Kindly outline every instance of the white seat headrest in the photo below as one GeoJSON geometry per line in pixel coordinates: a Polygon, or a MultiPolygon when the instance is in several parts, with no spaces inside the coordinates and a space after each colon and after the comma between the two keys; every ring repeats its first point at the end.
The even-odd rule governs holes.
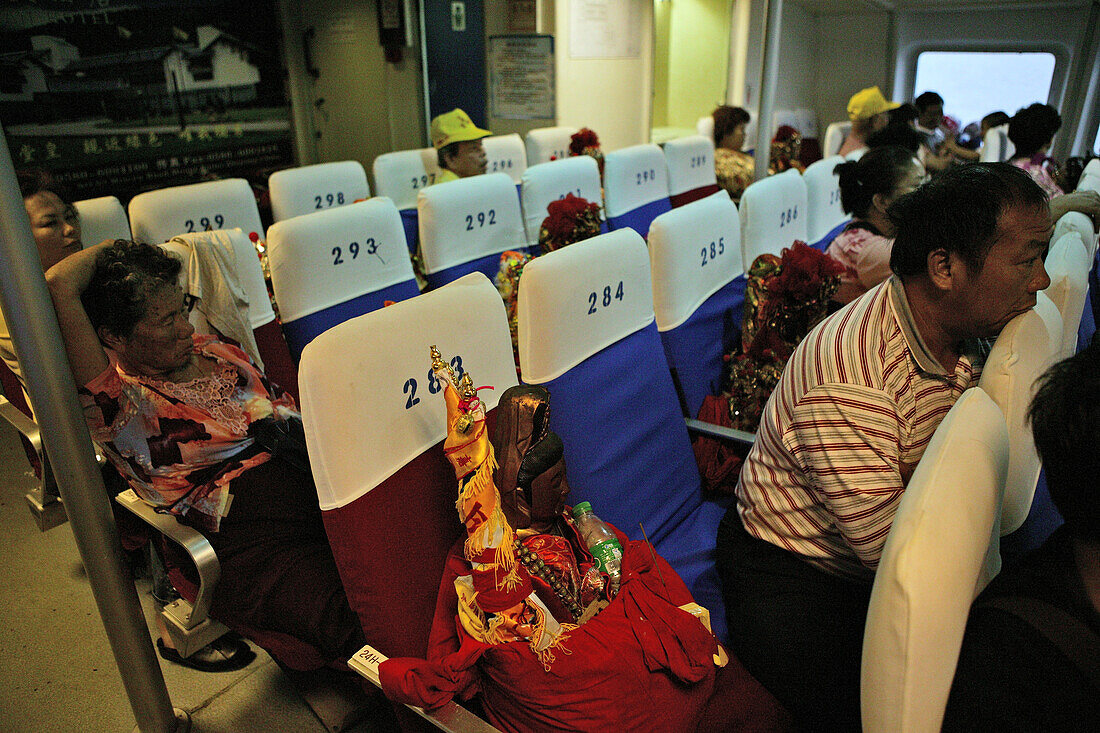
{"type": "Polygon", "coordinates": [[[528,131],[525,140],[528,166],[569,157],[569,147],[572,135],[578,132],[578,128],[569,126],[555,126],[557,127],[538,128],[528,131]]]}
{"type": "Polygon", "coordinates": [[[516,185],[520,183],[524,172],[527,167],[527,157],[524,142],[517,133],[505,135],[492,136],[481,139],[486,155],[488,173],[500,172],[508,174],[516,185]]]}
{"type": "Polygon", "coordinates": [[[118,199],[114,196],[103,197],[73,202],[80,218],[82,247],[89,247],[106,240],[131,239],[130,225],[125,211],[118,199]]]}
{"type": "Polygon", "coordinates": [[[240,228],[246,236],[253,231],[262,238],[264,232],[253,192],[247,181],[238,178],[205,182],[156,190],[138,194],[129,202],[129,214],[131,229],[136,240],[151,243],[160,243],[183,234],[213,230],[240,228]]]}
{"type": "Polygon", "coordinates": [[[289,322],[363,295],[414,278],[399,212],[389,199],[381,197],[350,205],[304,215],[274,223],[269,231],[268,252],[272,281],[283,322],[289,322]]]}
{"type": "Polygon", "coordinates": [[[1000,529],[1002,536],[1021,527],[1029,512],[1037,483],[1040,466],[1026,415],[1034,390],[1035,380],[1060,356],[1063,339],[1062,320],[1053,302],[1043,293],[1039,291],[1035,307],[1011,320],[1000,333],[986,360],[979,384],[1002,410],[1008,426],[1010,443],[1010,457],[1000,529]]]}
{"type": "Polygon", "coordinates": [[[706,186],[716,184],[716,177],[714,161],[714,145],[711,138],[695,135],[667,141],[663,146],[668,172],[668,182],[669,194],[673,196],[706,186]]]}
{"type": "Polygon", "coordinates": [[[839,179],[835,171],[836,166],[845,162],[842,156],[832,156],[809,165],[803,173],[803,179],[807,189],[807,236],[810,243],[820,239],[838,224],[845,219],[841,201],[839,179]]]}
{"type": "Polygon", "coordinates": [[[531,166],[523,173],[521,193],[525,226],[528,242],[533,245],[537,243],[540,226],[547,216],[547,208],[551,202],[561,199],[570,193],[593,203],[602,204],[601,184],[598,166],[594,158],[585,155],[571,157],[531,166]]]}
{"type": "Polygon", "coordinates": [[[649,230],[648,243],[653,285],[653,305],[659,330],[666,331],[681,325],[707,298],[743,273],[737,210],[726,191],[722,190],[710,196],[665,213],[654,220],[649,230]]]}
{"type": "Polygon", "coordinates": [[[607,213],[608,218],[616,217],[653,202],[668,198],[669,194],[667,166],[661,148],[653,144],[642,144],[610,152],[605,155],[604,182],[607,213]]]}
{"type": "Polygon", "coordinates": [[[517,382],[507,321],[498,292],[482,273],[473,273],[436,290],[344,322],[321,334],[304,348],[298,373],[306,438],[321,508],[328,510],[348,505],[446,437],[446,410],[442,392],[430,369],[429,347],[435,345],[457,370],[469,371],[476,386],[491,385],[494,389],[477,392],[487,409],[495,408],[501,394],[517,382]]]}
{"type": "Polygon", "coordinates": [[[418,199],[419,238],[424,272],[430,274],[488,255],[526,246],[518,195],[511,178],[505,173],[490,173],[458,180],[421,190],[418,199]]]}
{"type": "Polygon", "coordinates": [[[348,160],[286,169],[272,173],[268,179],[273,218],[277,221],[334,207],[350,204],[371,197],[364,167],[358,161],[348,160]]]}
{"type": "Polygon", "coordinates": [[[419,191],[435,183],[440,171],[437,151],[433,148],[424,148],[382,154],[375,158],[373,165],[373,173],[378,195],[392,199],[399,210],[413,209],[417,208],[417,199],[419,191]]]}
{"type": "Polygon", "coordinates": [[[518,297],[519,356],[524,380],[531,383],[544,383],[559,376],[602,349],[651,323],[654,318],[648,253],[642,237],[631,229],[623,229],[589,239],[536,258],[525,266],[518,297]]]}
{"type": "Polygon", "coordinates": [[[740,205],[741,237],[745,270],[749,269],[758,255],[765,253],[779,255],[783,249],[791,246],[795,240],[807,241],[807,194],[806,185],[798,171],[791,169],[782,173],[759,180],[747,187],[742,196],[740,205]]]}
{"type": "Polygon", "coordinates": [[[1008,442],[1002,410],[980,389],[966,389],[937,428],[899,503],[875,576],[866,622],[860,675],[862,722],[864,731],[934,731],[940,729],[971,604],[978,593],[1000,567],[999,551],[993,537],[1008,460],[1008,442]]]}

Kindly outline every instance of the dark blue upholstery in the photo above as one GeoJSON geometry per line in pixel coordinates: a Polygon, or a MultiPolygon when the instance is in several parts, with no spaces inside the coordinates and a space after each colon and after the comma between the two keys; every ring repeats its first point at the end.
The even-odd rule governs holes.
{"type": "Polygon", "coordinates": [[[590,500],[596,513],[634,539],[642,539],[640,521],[658,553],[667,559],[692,591],[698,601],[711,611],[713,629],[720,639],[725,638],[724,610],[717,582],[714,553],[717,527],[725,508],[702,501],[699,474],[667,366],[657,326],[653,323],[609,346],[545,385],[551,392],[550,426],[564,441],[571,504],[590,500]]]}
{"type": "Polygon", "coordinates": [[[365,294],[295,320],[282,323],[284,336],[296,363],[300,358],[302,349],[311,341],[326,330],[347,320],[381,308],[385,301],[401,301],[419,295],[419,290],[414,280],[407,280],[377,291],[365,294]]]}
{"type": "Polygon", "coordinates": [[[851,221],[851,219],[846,219],[827,233],[819,240],[810,244],[817,250],[824,252],[832,242],[844,229],[851,221]]]}
{"type": "Polygon", "coordinates": [[[683,401],[684,414],[689,417],[696,417],[705,395],[718,395],[726,365],[723,357],[732,351],[739,341],[745,302],[746,275],[742,274],[713,294],[682,324],[660,334],[669,365],[683,401]]]}
{"type": "Polygon", "coordinates": [[[648,236],[649,226],[656,217],[671,210],[671,205],[668,198],[661,198],[615,217],[609,216],[607,220],[608,228],[612,230],[631,228],[638,232],[644,239],[648,236]]]}
{"type": "Polygon", "coordinates": [[[418,248],[418,210],[414,208],[412,209],[404,209],[399,211],[406,240],[410,253],[415,254],[418,248]]]}

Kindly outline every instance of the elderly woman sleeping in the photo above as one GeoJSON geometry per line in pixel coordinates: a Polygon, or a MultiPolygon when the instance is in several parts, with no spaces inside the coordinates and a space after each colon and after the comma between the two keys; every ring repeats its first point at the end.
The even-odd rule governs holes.
{"type": "Polygon", "coordinates": [[[119,240],[80,251],[54,265],[45,275],[92,436],[140,497],[205,534],[215,549],[221,565],[221,578],[215,589],[211,613],[233,628],[289,635],[314,647],[326,661],[347,660],[365,643],[359,620],[349,607],[325,533],[303,443],[290,436],[301,431],[300,416],[291,397],[267,380],[239,348],[195,333],[188,319],[189,303],[176,281],[182,263],[158,247],[119,240]]]}

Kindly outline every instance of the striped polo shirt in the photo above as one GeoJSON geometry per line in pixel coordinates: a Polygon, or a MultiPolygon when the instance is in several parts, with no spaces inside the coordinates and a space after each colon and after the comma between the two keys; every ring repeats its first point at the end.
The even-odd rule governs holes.
{"type": "Polygon", "coordinates": [[[910,471],[903,472],[903,463],[911,468],[919,461],[936,427],[965,389],[978,383],[982,360],[977,343],[967,344],[952,373],[943,368],[931,354],[916,329],[902,283],[895,275],[817,326],[795,350],[763,412],[757,438],[743,466],[737,491],[738,510],[747,531],[832,573],[856,579],[872,580],[910,471]]]}

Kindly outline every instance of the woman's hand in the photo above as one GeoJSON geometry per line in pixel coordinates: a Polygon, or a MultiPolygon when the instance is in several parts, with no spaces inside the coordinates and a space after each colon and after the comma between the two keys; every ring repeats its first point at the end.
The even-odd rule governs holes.
{"type": "Polygon", "coordinates": [[[1050,205],[1052,218],[1055,223],[1064,214],[1070,211],[1080,212],[1088,216],[1092,220],[1094,227],[1100,222],[1100,192],[1094,191],[1075,191],[1051,198],[1050,205]]]}

